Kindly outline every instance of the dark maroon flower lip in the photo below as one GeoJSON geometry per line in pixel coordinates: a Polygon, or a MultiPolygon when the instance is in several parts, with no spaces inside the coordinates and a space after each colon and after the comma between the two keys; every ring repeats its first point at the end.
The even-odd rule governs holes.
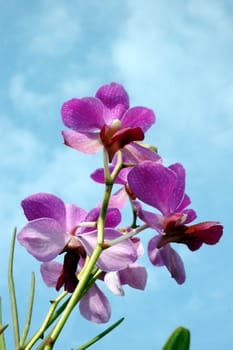
{"type": "Polygon", "coordinates": [[[78,279],[76,274],[78,263],[80,259],[80,256],[77,250],[70,250],[65,254],[63,268],[59,277],[58,278],[56,285],[56,289],[58,292],[63,285],[64,285],[64,290],[65,290],[70,293],[72,293],[75,289],[78,283],[78,279]]]}
{"type": "Polygon", "coordinates": [[[203,243],[210,245],[214,245],[214,244],[218,243],[223,233],[223,226],[216,222],[204,222],[188,226],[184,225],[176,225],[175,223],[169,225],[165,230],[165,235],[162,235],[157,245],[157,248],[161,248],[168,243],[179,243],[186,244],[190,250],[194,251],[200,248],[203,243]]]}
{"type": "Polygon", "coordinates": [[[111,128],[110,128],[105,125],[101,130],[100,135],[101,140],[104,146],[108,153],[109,157],[109,161],[112,162],[112,160],[116,152],[118,151],[128,144],[134,141],[140,141],[144,140],[144,134],[141,128],[140,127],[130,128],[125,128],[112,132],[111,128]]]}

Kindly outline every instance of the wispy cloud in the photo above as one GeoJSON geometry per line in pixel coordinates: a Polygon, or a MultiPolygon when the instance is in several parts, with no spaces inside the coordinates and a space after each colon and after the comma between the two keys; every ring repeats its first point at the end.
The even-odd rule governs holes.
{"type": "Polygon", "coordinates": [[[29,87],[27,86],[28,82],[28,76],[21,74],[17,74],[12,77],[10,82],[9,91],[9,96],[12,102],[17,108],[20,111],[26,113],[25,115],[30,116],[32,111],[34,113],[41,112],[48,107],[51,102],[52,97],[47,94],[29,87]]]}
{"type": "Polygon", "coordinates": [[[160,125],[168,130],[173,129],[183,134],[187,129],[192,130],[191,136],[195,136],[205,133],[205,137],[209,139],[212,137],[211,129],[215,125],[224,133],[225,125],[231,124],[232,107],[226,101],[231,93],[233,76],[231,66],[230,51],[232,46],[233,28],[231,17],[222,3],[210,1],[202,2],[190,2],[184,5],[171,4],[166,1],[162,2],[147,1],[143,6],[135,6],[135,1],[128,1],[129,9],[129,16],[122,30],[125,34],[119,40],[115,47],[113,56],[116,64],[123,78],[127,83],[129,90],[134,91],[133,100],[152,104],[160,119],[160,125]]]}

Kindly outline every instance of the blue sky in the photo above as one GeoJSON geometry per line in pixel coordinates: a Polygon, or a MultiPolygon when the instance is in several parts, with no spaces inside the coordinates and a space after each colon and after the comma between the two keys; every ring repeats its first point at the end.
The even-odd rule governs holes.
{"type": "MultiPolygon", "coordinates": [[[[219,220],[224,224],[225,230],[224,236],[218,246],[204,247],[192,254],[183,247],[178,247],[186,265],[187,281],[183,286],[177,286],[165,270],[152,267],[145,256],[144,261],[148,267],[149,279],[145,292],[126,289],[126,296],[122,298],[108,294],[112,305],[112,322],[125,315],[125,322],[93,349],[141,348],[160,349],[170,332],[178,325],[189,327],[192,333],[191,349],[231,349],[233,342],[233,292],[231,216],[233,192],[232,186],[233,126],[233,72],[232,68],[233,42],[233,5],[229,0],[157,1],[148,0],[90,1],[60,1],[44,0],[35,2],[1,1],[0,28],[1,47],[0,64],[0,119],[1,123],[0,136],[0,209],[1,232],[0,237],[0,291],[4,305],[4,322],[10,321],[7,291],[6,269],[10,238],[14,226],[21,227],[26,223],[19,202],[28,195],[37,192],[50,192],[62,197],[65,202],[75,203],[88,209],[93,207],[101,197],[101,187],[91,182],[87,176],[100,164],[101,156],[87,156],[65,147],[62,143],[60,109],[63,102],[71,97],[93,96],[99,86],[114,81],[122,83],[130,94],[131,105],[144,105],[154,109],[158,120],[147,136],[147,141],[157,145],[166,165],[179,161],[187,168],[187,192],[192,200],[192,207],[197,211],[199,220],[219,220]]],[[[15,274],[20,302],[20,316],[23,321],[27,301],[27,288],[32,270],[36,272],[37,285],[35,318],[38,322],[46,312],[49,298],[54,298],[55,292],[46,288],[42,283],[37,262],[17,244],[15,274]]],[[[104,328],[82,320],[77,310],[67,326],[56,349],[76,347],[104,328]]],[[[11,328],[7,332],[7,342],[12,349],[11,328]]]]}

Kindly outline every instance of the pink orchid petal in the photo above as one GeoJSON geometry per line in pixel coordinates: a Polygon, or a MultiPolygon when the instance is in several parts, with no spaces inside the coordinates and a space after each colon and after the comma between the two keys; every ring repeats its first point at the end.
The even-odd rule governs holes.
{"type": "Polygon", "coordinates": [[[111,292],[116,295],[123,296],[124,294],[124,290],[123,290],[121,282],[119,276],[119,272],[116,272],[112,271],[114,272],[109,272],[105,274],[104,281],[111,292]]]}
{"type": "Polygon", "coordinates": [[[136,237],[132,237],[131,240],[133,243],[137,253],[137,257],[139,258],[143,256],[144,252],[144,248],[142,243],[140,239],[141,238],[136,237]]]}
{"type": "MultiPolygon", "coordinates": [[[[129,168],[124,168],[120,170],[120,172],[116,178],[117,179],[113,182],[116,184],[120,184],[125,185],[125,184],[127,181],[127,176],[131,169],[131,168],[127,167],[129,168]]],[[[90,176],[95,182],[100,183],[105,183],[104,169],[103,168],[99,168],[95,170],[90,176]]],[[[109,167],[110,174],[113,171],[114,167],[115,166],[111,165],[109,167]]],[[[114,156],[113,160],[115,158],[114,156]]]]}
{"type": "Polygon", "coordinates": [[[105,220],[105,226],[110,228],[114,228],[120,224],[121,220],[121,213],[119,209],[115,207],[116,208],[113,208],[109,207],[109,208],[106,215],[105,220]]]}
{"type": "Polygon", "coordinates": [[[130,265],[130,266],[123,270],[119,271],[120,280],[122,284],[127,284],[131,287],[137,289],[144,290],[146,285],[147,279],[147,272],[145,267],[141,265],[135,263],[130,265]]]}
{"type": "Polygon", "coordinates": [[[184,265],[182,260],[176,251],[168,244],[159,250],[164,263],[168,270],[171,274],[171,277],[175,279],[178,284],[183,284],[185,281],[186,277],[185,272],[184,265]]]}
{"type": "Polygon", "coordinates": [[[124,105],[120,104],[117,104],[116,106],[110,109],[106,107],[104,109],[104,118],[105,124],[109,126],[112,125],[113,121],[117,119],[120,120],[125,113],[127,109],[126,109],[124,105]]]}
{"type": "Polygon", "coordinates": [[[168,167],[170,169],[176,174],[176,184],[170,198],[170,207],[171,211],[175,211],[177,207],[181,204],[183,199],[184,199],[185,183],[185,169],[179,162],[168,167]]]}
{"type": "Polygon", "coordinates": [[[164,217],[158,214],[155,214],[151,212],[143,210],[139,210],[138,213],[139,218],[150,226],[150,227],[155,229],[158,233],[163,233],[163,223],[164,217]]]}
{"type": "MultiPolygon", "coordinates": [[[[110,228],[112,227],[113,228],[120,224],[121,220],[121,214],[119,209],[115,207],[116,208],[109,208],[106,214],[105,221],[105,226],[110,228]]],[[[100,214],[101,208],[99,207],[92,209],[87,215],[85,218],[85,221],[90,222],[97,222],[98,218],[100,214]]],[[[85,228],[81,231],[84,232],[88,232],[93,231],[93,227],[91,228],[85,228]]]]}
{"type": "Polygon", "coordinates": [[[122,128],[133,127],[140,127],[145,133],[155,122],[155,116],[154,112],[150,109],[145,107],[135,107],[128,109],[128,110],[123,117],[121,121],[121,126],[122,128]]]}
{"type": "MultiPolygon", "coordinates": [[[[104,250],[101,254],[97,262],[97,266],[104,271],[108,272],[121,270],[125,268],[137,259],[137,253],[135,249],[134,244],[128,239],[127,239],[119,243],[104,250]]],[[[96,245],[97,239],[97,230],[91,232],[85,233],[79,235],[79,239],[81,240],[86,251],[89,256],[92,254],[93,250],[96,245]]],[[[122,236],[120,232],[110,228],[106,228],[104,231],[105,238],[105,242],[108,242],[112,240],[122,236]]]]}
{"type": "Polygon", "coordinates": [[[184,196],[180,204],[176,207],[176,211],[181,212],[179,211],[183,211],[190,203],[191,205],[191,201],[188,195],[186,194],[184,194],[184,196]]]}
{"type": "Polygon", "coordinates": [[[86,97],[81,99],[74,98],[64,103],[61,110],[62,118],[63,122],[67,127],[79,132],[87,132],[94,131],[98,129],[101,129],[104,124],[103,116],[103,112],[104,108],[102,103],[99,99],[92,97],[86,97]]]}
{"type": "Polygon", "coordinates": [[[87,133],[89,132],[83,133],[79,133],[75,131],[70,130],[68,131],[62,131],[62,135],[64,139],[64,143],[68,146],[84,153],[90,154],[97,153],[102,146],[99,139],[99,134],[97,133],[87,133]]]}
{"type": "Polygon", "coordinates": [[[44,262],[52,260],[54,258],[60,253],[67,243],[69,239],[69,235],[65,233],[63,228],[56,220],[48,218],[34,220],[25,225],[18,234],[17,238],[20,244],[26,248],[28,252],[34,256],[37,259],[44,262]]]}
{"type": "Polygon", "coordinates": [[[158,244],[161,238],[161,235],[156,235],[158,236],[155,236],[151,239],[149,240],[148,245],[148,256],[152,264],[156,266],[163,266],[164,264],[163,260],[160,253],[161,250],[157,248],[157,244],[158,244]]]}
{"type": "Polygon", "coordinates": [[[126,201],[128,197],[127,193],[126,192],[124,187],[123,187],[111,196],[109,202],[109,208],[113,207],[121,209],[125,206],[126,201]]]}
{"type": "Polygon", "coordinates": [[[187,224],[193,221],[197,218],[197,216],[196,212],[192,209],[186,209],[182,211],[183,214],[187,216],[188,217],[184,220],[186,221],[183,221],[183,224],[187,224]]]}
{"type": "MultiPolygon", "coordinates": [[[[103,184],[105,183],[105,179],[104,170],[103,168],[99,168],[95,170],[90,176],[95,182],[103,184]]],[[[112,170],[113,172],[114,166],[109,166],[109,170],[111,174],[112,170]]]]}
{"type": "Polygon", "coordinates": [[[108,300],[101,290],[98,288],[96,284],[93,284],[90,288],[83,296],[80,301],[79,306],[80,312],[83,317],[92,322],[99,323],[105,323],[109,321],[111,313],[111,310],[110,305],[108,300]]]}
{"type": "Polygon", "coordinates": [[[40,270],[42,277],[43,280],[48,287],[54,287],[55,289],[57,281],[62,271],[63,267],[63,265],[59,263],[50,261],[50,262],[41,263],[40,270]]]}
{"type": "Polygon", "coordinates": [[[21,204],[23,208],[25,215],[29,221],[40,218],[51,218],[59,222],[61,226],[65,229],[66,212],[64,203],[61,199],[54,195],[46,193],[38,193],[27,197],[23,200],[21,204]]]}
{"type": "MultiPolygon", "coordinates": [[[[121,118],[123,114],[129,107],[129,97],[126,91],[122,85],[117,83],[112,82],[114,83],[100,87],[96,93],[96,97],[101,100],[105,107],[110,110],[114,110],[115,109],[115,119],[121,119],[121,118]],[[119,110],[119,105],[121,110],[117,111],[116,108],[118,108],[119,110]]],[[[105,121],[108,123],[108,120],[105,121]]]]}
{"type": "Polygon", "coordinates": [[[83,209],[75,205],[71,204],[67,204],[65,205],[66,209],[66,231],[69,232],[73,229],[80,223],[84,221],[87,214],[86,210],[83,209]]]}
{"type": "Polygon", "coordinates": [[[178,284],[183,284],[186,278],[185,273],[184,265],[182,260],[180,257],[172,247],[168,244],[158,250],[157,245],[158,243],[161,238],[161,235],[153,237],[149,242],[148,247],[148,255],[153,265],[158,266],[163,266],[165,265],[171,274],[171,277],[175,279],[178,284]]]}
{"type": "Polygon", "coordinates": [[[159,210],[165,215],[169,214],[170,210],[170,206],[169,208],[171,193],[172,195],[176,182],[176,176],[174,172],[160,164],[152,162],[147,161],[135,167],[131,170],[128,176],[128,183],[131,190],[138,198],[147,204],[151,205],[159,210]]]}
{"type": "Polygon", "coordinates": [[[160,156],[154,151],[136,142],[131,142],[130,144],[126,145],[122,151],[123,155],[127,158],[127,163],[139,164],[145,161],[151,161],[159,163],[162,163],[162,160],[160,156]]]}

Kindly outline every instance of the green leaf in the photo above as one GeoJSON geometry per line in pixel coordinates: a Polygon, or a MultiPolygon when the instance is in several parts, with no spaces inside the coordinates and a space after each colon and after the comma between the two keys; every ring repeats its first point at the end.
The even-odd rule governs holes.
{"type": "Polygon", "coordinates": [[[12,239],[11,244],[9,260],[8,267],[8,281],[10,297],[13,328],[15,347],[16,349],[19,348],[19,338],[20,340],[19,331],[19,324],[18,311],[16,297],[15,286],[13,274],[14,251],[15,247],[16,231],[16,227],[14,230],[12,239]]]}
{"type": "Polygon", "coordinates": [[[167,341],[162,350],[189,350],[190,348],[190,331],[187,329],[183,327],[177,327],[170,336],[167,341]]]}
{"type": "Polygon", "coordinates": [[[123,317],[109,327],[102,332],[98,335],[81,346],[76,350],[84,350],[91,346],[102,338],[109,333],[115,328],[119,326],[124,320],[124,317],[123,317]]]}
{"type": "Polygon", "coordinates": [[[8,326],[8,324],[3,325],[5,326],[0,327],[0,335],[3,333],[8,326]]]}

